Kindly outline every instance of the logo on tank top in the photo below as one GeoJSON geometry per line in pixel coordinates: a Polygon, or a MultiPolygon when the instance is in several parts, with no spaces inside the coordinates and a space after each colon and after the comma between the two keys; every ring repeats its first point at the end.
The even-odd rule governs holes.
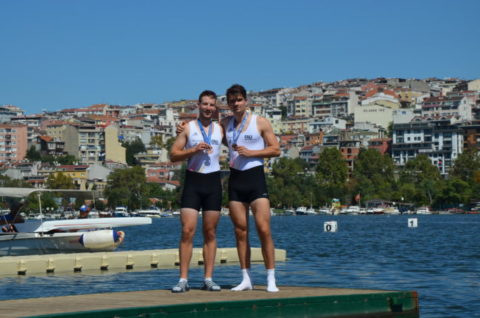
{"type": "Polygon", "coordinates": [[[244,135],[244,140],[249,141],[253,140],[253,135],[244,135]]]}
{"type": "Polygon", "coordinates": [[[214,145],[218,145],[221,143],[217,140],[211,140],[211,143],[214,145]]]}

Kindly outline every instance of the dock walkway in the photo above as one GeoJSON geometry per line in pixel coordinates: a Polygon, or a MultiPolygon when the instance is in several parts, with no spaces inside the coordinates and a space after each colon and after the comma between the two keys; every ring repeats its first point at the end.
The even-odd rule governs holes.
{"type": "Polygon", "coordinates": [[[409,292],[374,290],[305,287],[292,287],[280,286],[279,293],[268,293],[264,286],[257,286],[253,291],[231,292],[228,286],[223,286],[222,292],[210,292],[194,289],[182,294],[174,294],[167,290],[154,290],[81,295],[0,301],[0,317],[105,317],[227,317],[231,318],[238,317],[353,317],[419,317],[417,292],[409,292]]]}

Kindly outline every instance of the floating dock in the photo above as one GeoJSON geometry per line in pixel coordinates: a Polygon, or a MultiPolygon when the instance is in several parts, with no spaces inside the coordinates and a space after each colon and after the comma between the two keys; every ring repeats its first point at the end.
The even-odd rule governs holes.
{"type": "MultiPolygon", "coordinates": [[[[24,256],[8,256],[0,257],[0,276],[35,275],[62,273],[113,271],[138,270],[147,270],[153,268],[176,268],[179,264],[179,256],[178,249],[160,249],[156,250],[126,251],[83,253],[34,255],[24,256]]],[[[216,255],[216,265],[225,264],[238,263],[238,257],[236,248],[218,248],[216,255]]],[[[191,264],[196,265],[203,265],[202,248],[194,248],[192,256],[191,264]]],[[[263,262],[263,257],[260,248],[251,248],[251,255],[252,262],[263,262]]],[[[275,255],[276,261],[286,261],[286,251],[281,249],[275,249],[275,255]]]]}
{"type": "Polygon", "coordinates": [[[268,293],[264,286],[256,286],[253,291],[233,292],[228,289],[232,286],[222,286],[222,292],[211,292],[193,289],[186,293],[174,294],[167,290],[154,290],[41,298],[0,301],[0,317],[93,317],[97,318],[114,317],[192,317],[201,318],[230,317],[259,317],[263,318],[278,317],[340,317],[345,318],[390,317],[415,318],[419,316],[418,296],[416,292],[386,291],[378,290],[296,287],[280,286],[279,293],[268,293]]]}

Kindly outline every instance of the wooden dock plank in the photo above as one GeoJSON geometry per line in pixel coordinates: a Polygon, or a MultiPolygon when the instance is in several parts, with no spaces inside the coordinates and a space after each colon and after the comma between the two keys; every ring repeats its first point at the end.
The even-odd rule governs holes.
{"type": "MultiPolygon", "coordinates": [[[[216,312],[221,316],[234,307],[242,311],[243,316],[247,305],[260,313],[263,302],[267,311],[263,313],[262,317],[270,313],[274,316],[275,310],[282,313],[315,310],[319,305],[321,300],[329,300],[320,307],[327,309],[335,305],[344,307],[351,314],[362,314],[355,311],[370,307],[374,310],[380,310],[376,307],[382,307],[381,310],[396,313],[387,317],[418,317],[418,300],[415,292],[401,292],[377,290],[326,288],[302,287],[289,287],[281,286],[279,293],[270,293],[266,292],[265,286],[257,286],[253,291],[233,292],[226,288],[219,292],[209,292],[196,289],[191,289],[188,293],[174,294],[167,290],[154,290],[53,297],[0,301],[0,317],[20,317],[58,314],[62,313],[87,312],[83,317],[122,317],[121,312],[130,308],[130,312],[127,316],[141,316],[146,308],[152,312],[166,314],[169,309],[174,317],[182,307],[181,316],[185,314],[189,304],[201,304],[210,318],[216,312]],[[310,300],[319,304],[310,303],[311,308],[303,308],[310,300]],[[207,309],[204,304],[214,304],[207,309]],[[99,310],[108,310],[112,312],[96,312],[99,310]],[[216,304],[223,304],[214,310],[216,304]],[[402,299],[412,297],[416,299],[402,299]],[[279,308],[273,310],[274,305],[279,308]]],[[[200,314],[199,307],[190,306],[194,313],[200,314]]],[[[355,315],[360,318],[369,316],[355,315]]],[[[73,317],[79,314],[66,315],[73,317]]],[[[308,313],[302,316],[309,317],[308,313]]],[[[315,311],[316,316],[321,316],[315,311]]]]}

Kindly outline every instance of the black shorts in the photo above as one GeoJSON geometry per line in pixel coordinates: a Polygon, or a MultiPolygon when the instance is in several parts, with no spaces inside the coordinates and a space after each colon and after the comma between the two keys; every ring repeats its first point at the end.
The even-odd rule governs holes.
{"type": "Polygon", "coordinates": [[[191,208],[200,211],[207,211],[211,210],[216,211],[221,211],[222,195],[221,176],[219,171],[206,174],[199,173],[186,170],[184,185],[181,201],[181,208],[191,208]]]}
{"type": "Polygon", "coordinates": [[[246,203],[250,203],[259,198],[269,198],[268,194],[263,165],[242,171],[230,168],[230,175],[228,185],[229,201],[237,201],[246,203]]]}

